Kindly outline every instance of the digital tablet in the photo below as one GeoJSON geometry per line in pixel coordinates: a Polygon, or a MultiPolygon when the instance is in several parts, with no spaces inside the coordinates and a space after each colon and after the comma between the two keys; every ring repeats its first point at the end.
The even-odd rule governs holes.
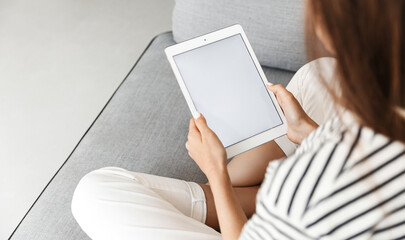
{"type": "Polygon", "coordinates": [[[265,85],[268,81],[255,55],[241,26],[235,25],[168,47],[164,50],[193,116],[197,116],[199,112],[203,114],[207,121],[208,126],[216,133],[226,150],[228,159],[232,157],[267,142],[286,134],[287,128],[285,117],[273,93],[269,92],[265,85]]]}

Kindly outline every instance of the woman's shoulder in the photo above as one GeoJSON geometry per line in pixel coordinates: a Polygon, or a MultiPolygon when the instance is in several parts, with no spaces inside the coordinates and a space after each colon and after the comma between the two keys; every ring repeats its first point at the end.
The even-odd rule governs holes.
{"type": "MultiPolygon", "coordinates": [[[[317,191],[308,207],[307,214],[303,219],[306,227],[321,236],[332,235],[339,237],[351,238],[353,236],[378,234],[383,238],[395,235],[399,229],[392,229],[380,230],[387,218],[394,223],[404,222],[405,204],[405,150],[405,146],[402,142],[393,141],[387,137],[376,132],[372,129],[356,124],[356,121],[346,121],[351,118],[340,120],[334,120],[332,129],[319,134],[325,138],[323,143],[311,143],[317,145],[313,150],[320,154],[321,160],[319,160],[321,172],[317,176],[319,182],[317,191]],[[391,216],[398,213],[398,209],[402,209],[402,215],[391,216]],[[320,177],[324,172],[323,181],[320,177]],[[358,229],[360,224],[362,228],[358,229]]],[[[310,140],[306,144],[311,145],[310,140]]]]}
{"type": "Polygon", "coordinates": [[[295,225],[299,229],[314,237],[331,236],[339,238],[345,238],[361,234],[389,234],[388,231],[382,231],[388,218],[394,224],[405,220],[405,161],[405,147],[403,143],[393,141],[369,128],[358,125],[355,121],[349,122],[350,118],[341,119],[335,118],[321,126],[307,137],[294,155],[284,160],[269,165],[266,180],[258,196],[259,202],[272,203],[266,207],[273,214],[295,225]],[[393,218],[391,214],[397,214],[393,218]]]}
{"type": "MultiPolygon", "coordinates": [[[[328,121],[310,134],[302,143],[298,148],[295,155],[312,154],[316,152],[323,156],[330,158],[341,163],[339,170],[339,175],[357,167],[366,166],[365,163],[368,162],[368,166],[374,165],[385,161],[394,153],[399,154],[398,159],[404,159],[405,144],[401,142],[391,140],[390,138],[367,127],[360,125],[354,116],[347,112],[328,121]]],[[[401,163],[405,168],[405,162],[401,163]]]]}

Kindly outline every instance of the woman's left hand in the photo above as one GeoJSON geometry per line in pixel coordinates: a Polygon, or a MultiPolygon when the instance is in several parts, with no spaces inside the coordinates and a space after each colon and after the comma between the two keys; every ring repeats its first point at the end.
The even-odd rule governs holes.
{"type": "Polygon", "coordinates": [[[208,126],[205,117],[201,115],[197,119],[191,118],[189,127],[188,140],[186,143],[186,148],[190,156],[197,164],[207,177],[209,179],[214,176],[219,174],[226,170],[226,152],[221,142],[217,136],[208,126]]]}
{"type": "Polygon", "coordinates": [[[190,155],[207,177],[211,185],[211,190],[213,195],[217,214],[223,239],[238,239],[244,225],[247,221],[246,216],[235,195],[226,167],[226,160],[227,158],[225,149],[216,134],[207,126],[206,119],[201,115],[196,119],[191,118],[189,129],[188,140],[186,143],[186,147],[190,155]]]}

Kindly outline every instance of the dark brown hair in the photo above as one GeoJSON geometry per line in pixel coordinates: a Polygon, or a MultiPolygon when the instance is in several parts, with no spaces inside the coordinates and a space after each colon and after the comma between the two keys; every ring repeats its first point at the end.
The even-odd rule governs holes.
{"type": "MultiPolygon", "coordinates": [[[[364,125],[395,140],[405,142],[405,119],[398,109],[405,109],[405,1],[401,0],[334,0],[330,1],[318,0],[308,0],[307,11],[307,35],[314,35],[313,26],[321,28],[333,49],[333,55],[337,61],[336,73],[338,77],[337,86],[342,92],[338,94],[331,89],[336,102],[356,115],[364,125]]],[[[311,37],[307,37],[307,47],[312,50],[316,49],[311,37]]],[[[310,51],[316,55],[320,51],[310,51]]]]}

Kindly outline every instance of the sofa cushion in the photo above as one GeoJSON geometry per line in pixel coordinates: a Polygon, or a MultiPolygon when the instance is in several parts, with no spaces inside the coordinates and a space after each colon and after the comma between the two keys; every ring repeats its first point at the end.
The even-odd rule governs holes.
{"type": "Polygon", "coordinates": [[[306,63],[306,56],[304,38],[304,1],[300,0],[257,0],[253,1],[239,0],[176,0],[173,16],[173,33],[175,41],[180,42],[201,35],[235,24],[241,24],[244,29],[253,48],[261,64],[267,66],[293,71],[296,71],[306,63]]]}
{"type": "MultiPolygon", "coordinates": [[[[79,181],[86,173],[96,169],[108,166],[113,166],[125,168],[129,170],[199,182],[205,182],[206,178],[189,156],[184,146],[187,136],[189,119],[191,114],[163,51],[165,47],[175,44],[171,33],[166,33],[157,37],[151,44],[86,134],[67,161],[47,187],[25,218],[11,239],[49,240],[58,239],[89,239],[79,227],[73,217],[70,209],[73,192],[79,181]]],[[[265,68],[265,74],[276,82],[286,84],[291,78],[293,73],[284,71],[265,68]]]]}

